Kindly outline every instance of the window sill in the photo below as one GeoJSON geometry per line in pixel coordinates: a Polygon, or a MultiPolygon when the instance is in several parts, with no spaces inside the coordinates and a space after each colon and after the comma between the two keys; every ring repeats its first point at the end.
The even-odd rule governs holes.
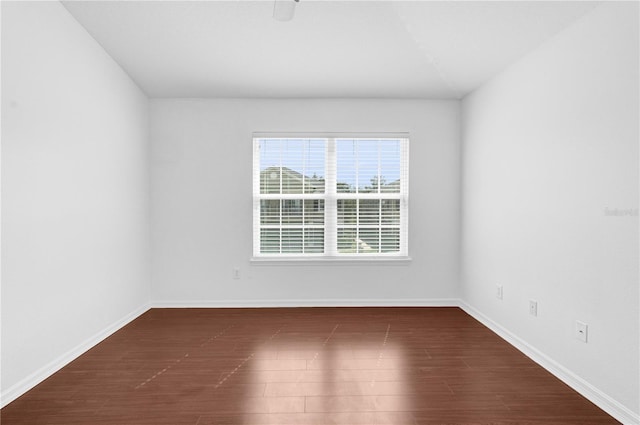
{"type": "Polygon", "coordinates": [[[250,264],[258,266],[313,266],[336,265],[408,265],[412,261],[411,257],[404,257],[315,257],[251,257],[250,264]]]}

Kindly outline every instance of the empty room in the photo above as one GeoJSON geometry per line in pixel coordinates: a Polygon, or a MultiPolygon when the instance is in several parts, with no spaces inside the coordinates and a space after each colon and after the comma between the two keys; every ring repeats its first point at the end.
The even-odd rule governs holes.
{"type": "Polygon", "coordinates": [[[640,424],[639,157],[639,3],[635,1],[337,1],[322,0],[206,1],[78,1],[1,1],[1,268],[0,424],[226,425],[640,424]]]}

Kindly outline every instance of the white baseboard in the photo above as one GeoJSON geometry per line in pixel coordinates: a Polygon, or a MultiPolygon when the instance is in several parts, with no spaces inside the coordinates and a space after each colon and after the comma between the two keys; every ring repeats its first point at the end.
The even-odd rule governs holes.
{"type": "Polygon", "coordinates": [[[459,300],[454,298],[445,298],[443,299],[318,299],[314,300],[302,299],[247,300],[171,300],[153,301],[151,304],[153,308],[266,308],[289,307],[459,307],[459,300]]]}
{"type": "Polygon", "coordinates": [[[480,322],[506,341],[565,383],[603,410],[625,425],[635,425],[640,424],[640,416],[618,402],[583,379],[507,330],[462,300],[459,300],[459,307],[471,316],[480,322]]]}
{"type": "Polygon", "coordinates": [[[10,387],[0,395],[0,408],[4,407],[43,381],[93,347],[150,309],[150,304],[145,304],[118,320],[72,349],[18,382],[10,387]]]}

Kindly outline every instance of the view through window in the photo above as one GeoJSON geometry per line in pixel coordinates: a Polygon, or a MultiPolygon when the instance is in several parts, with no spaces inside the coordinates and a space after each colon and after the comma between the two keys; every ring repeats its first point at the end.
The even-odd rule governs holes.
{"type": "Polygon", "coordinates": [[[346,137],[336,138],[291,138],[255,137],[254,142],[254,257],[289,257],[293,256],[318,257],[407,256],[408,194],[408,137],[360,138],[346,137]]]}

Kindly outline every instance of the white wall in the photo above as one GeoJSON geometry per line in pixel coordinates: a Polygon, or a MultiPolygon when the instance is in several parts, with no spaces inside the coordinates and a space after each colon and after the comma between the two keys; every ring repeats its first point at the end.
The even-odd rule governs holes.
{"type": "Polygon", "coordinates": [[[451,303],[450,298],[457,298],[459,232],[459,101],[307,100],[152,100],[150,112],[152,151],[152,214],[153,300],[160,305],[358,305],[451,303]],[[382,265],[258,266],[249,264],[252,251],[252,135],[254,131],[410,132],[411,138],[409,241],[412,262],[407,265],[382,265]],[[241,279],[232,280],[232,267],[240,267],[241,279]]]}
{"type": "Polygon", "coordinates": [[[148,105],[146,97],[119,67],[58,2],[2,2],[2,358],[2,405],[10,401],[96,341],[95,337],[104,334],[136,314],[148,302],[150,294],[149,244],[148,105]]]}
{"type": "Polygon", "coordinates": [[[590,14],[463,100],[462,297],[478,314],[537,353],[605,405],[610,404],[627,423],[638,420],[639,398],[638,187],[638,3],[604,3],[590,14]],[[589,324],[589,340],[587,345],[573,338],[576,319],[589,324]],[[538,318],[528,315],[529,299],[538,301],[538,318]],[[501,302],[494,295],[496,285],[504,285],[504,298],[501,302]],[[616,209],[632,215],[610,215],[616,209]]]}

